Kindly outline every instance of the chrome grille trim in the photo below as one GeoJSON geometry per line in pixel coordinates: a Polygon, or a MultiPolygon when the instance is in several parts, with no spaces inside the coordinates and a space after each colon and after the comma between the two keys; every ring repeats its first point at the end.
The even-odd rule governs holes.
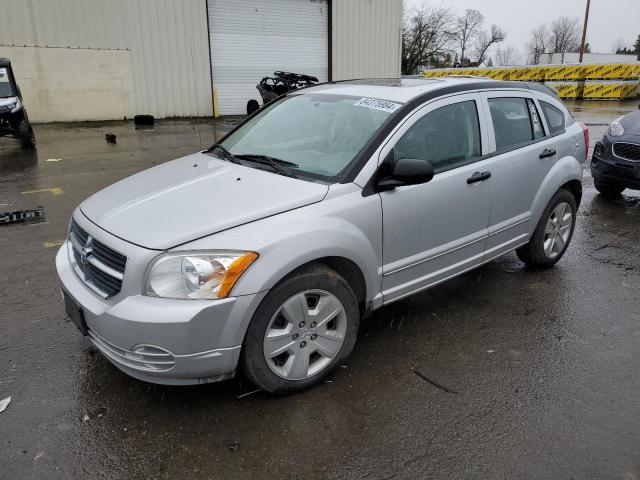
{"type": "Polygon", "coordinates": [[[69,258],[75,272],[92,291],[107,299],[118,293],[121,289],[126,262],[126,257],[93,238],[72,219],[69,230],[68,239],[68,248],[69,258]]]}
{"type": "Polygon", "coordinates": [[[640,144],[638,144],[627,142],[614,142],[612,147],[613,155],[616,157],[627,161],[636,163],[640,162],[640,144]]]}
{"type": "Polygon", "coordinates": [[[92,257],[88,257],[88,262],[90,263],[100,270],[104,272],[110,276],[115,278],[121,281],[123,280],[123,273],[120,272],[103,263],[94,256],[90,256],[92,257]]]}

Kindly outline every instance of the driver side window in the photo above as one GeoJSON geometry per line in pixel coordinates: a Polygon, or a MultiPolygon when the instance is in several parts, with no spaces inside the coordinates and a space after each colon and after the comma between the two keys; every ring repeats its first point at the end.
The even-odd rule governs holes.
{"type": "Polygon", "coordinates": [[[394,148],[395,159],[406,158],[413,158],[426,160],[430,162],[436,173],[446,171],[470,163],[476,158],[481,156],[480,125],[475,101],[470,100],[441,107],[426,114],[411,127],[396,144],[394,148]]]}

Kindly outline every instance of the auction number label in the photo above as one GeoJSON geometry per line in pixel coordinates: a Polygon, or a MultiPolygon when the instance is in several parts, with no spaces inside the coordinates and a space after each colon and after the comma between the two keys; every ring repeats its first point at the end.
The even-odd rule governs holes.
{"type": "Polygon", "coordinates": [[[400,108],[401,104],[389,101],[371,98],[362,98],[353,105],[357,106],[374,109],[391,113],[400,108]]]}

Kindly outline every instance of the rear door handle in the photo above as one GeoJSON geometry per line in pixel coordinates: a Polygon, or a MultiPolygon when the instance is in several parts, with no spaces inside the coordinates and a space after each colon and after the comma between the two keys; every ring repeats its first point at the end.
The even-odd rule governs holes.
{"type": "Polygon", "coordinates": [[[543,153],[540,153],[539,158],[542,159],[555,156],[557,152],[556,151],[555,149],[545,149],[541,152],[543,153]]]}
{"type": "Polygon", "coordinates": [[[490,178],[491,176],[491,172],[487,171],[483,172],[478,172],[477,170],[472,176],[467,179],[467,183],[470,184],[486,180],[490,178]]]}

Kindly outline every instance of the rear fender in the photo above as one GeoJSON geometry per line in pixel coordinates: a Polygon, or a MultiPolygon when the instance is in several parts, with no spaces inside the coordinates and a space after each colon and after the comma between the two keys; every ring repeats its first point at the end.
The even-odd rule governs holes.
{"type": "Polygon", "coordinates": [[[537,226],[544,210],[553,196],[560,188],[563,185],[570,181],[576,180],[582,183],[583,175],[582,164],[574,157],[570,156],[566,156],[557,161],[549,171],[542,183],[536,195],[532,209],[533,229],[537,226]]]}

